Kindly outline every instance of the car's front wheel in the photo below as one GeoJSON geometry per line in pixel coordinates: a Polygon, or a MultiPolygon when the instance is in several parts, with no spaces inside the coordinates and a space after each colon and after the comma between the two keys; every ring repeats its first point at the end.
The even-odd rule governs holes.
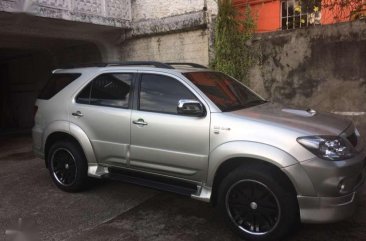
{"type": "Polygon", "coordinates": [[[62,141],[54,143],[50,149],[47,159],[49,169],[51,177],[56,186],[65,191],[72,192],[80,191],[86,186],[88,178],[87,175],[87,162],[85,157],[80,147],[74,143],[69,141],[62,141]]]}
{"type": "Polygon", "coordinates": [[[243,238],[246,240],[266,241],[273,240],[280,240],[292,230],[299,221],[298,206],[295,193],[291,189],[282,176],[272,168],[265,166],[258,166],[249,168],[240,167],[227,175],[223,180],[219,186],[218,205],[226,220],[230,227],[243,238]]]}

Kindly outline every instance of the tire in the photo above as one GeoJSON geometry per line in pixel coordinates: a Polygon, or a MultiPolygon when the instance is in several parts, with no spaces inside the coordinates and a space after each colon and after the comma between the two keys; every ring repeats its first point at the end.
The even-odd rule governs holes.
{"type": "Polygon", "coordinates": [[[279,171],[269,166],[263,165],[247,167],[241,166],[230,173],[224,178],[219,186],[218,193],[218,208],[229,227],[243,239],[253,241],[276,241],[281,240],[296,228],[299,223],[299,211],[296,194],[292,187],[279,171]]]}
{"type": "Polygon", "coordinates": [[[48,167],[52,179],[56,186],[62,190],[68,192],[75,192],[83,190],[86,187],[88,179],[87,172],[87,162],[83,152],[80,147],[76,144],[72,142],[68,141],[59,141],[52,145],[50,149],[49,153],[47,157],[48,167]]]}

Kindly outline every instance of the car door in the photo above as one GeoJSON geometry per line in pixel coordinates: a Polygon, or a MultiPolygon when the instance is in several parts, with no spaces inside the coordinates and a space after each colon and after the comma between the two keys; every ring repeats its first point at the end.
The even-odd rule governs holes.
{"type": "Polygon", "coordinates": [[[205,176],[208,163],[209,143],[209,131],[210,115],[208,114],[202,117],[186,116],[177,114],[178,101],[182,99],[198,99],[196,95],[190,90],[188,86],[175,77],[159,74],[147,73],[141,75],[139,84],[137,108],[132,111],[131,120],[131,136],[130,167],[132,168],[194,181],[202,181],[205,176]]]}
{"type": "Polygon", "coordinates": [[[71,105],[69,109],[70,117],[70,122],[80,127],[86,134],[90,140],[94,150],[98,162],[121,166],[125,166],[127,161],[127,151],[130,144],[130,126],[131,108],[130,108],[133,79],[135,75],[134,73],[105,73],[98,76],[88,83],[76,96],[75,100],[71,105]]]}

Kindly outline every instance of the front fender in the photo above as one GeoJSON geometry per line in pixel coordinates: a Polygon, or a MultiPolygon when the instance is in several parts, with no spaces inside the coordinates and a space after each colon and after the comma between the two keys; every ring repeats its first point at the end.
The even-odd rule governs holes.
{"type": "Polygon", "coordinates": [[[209,164],[207,181],[207,185],[212,187],[216,173],[221,164],[230,159],[235,158],[247,158],[256,159],[267,162],[276,166],[282,170],[286,174],[293,184],[298,194],[299,193],[313,193],[314,188],[312,183],[299,163],[292,155],[276,147],[266,144],[248,141],[231,141],[223,144],[217,147],[210,153],[209,160],[209,164]],[[293,173],[287,170],[291,167],[296,167],[296,174],[301,176],[301,183],[297,180],[298,178],[291,175],[293,173]]]}

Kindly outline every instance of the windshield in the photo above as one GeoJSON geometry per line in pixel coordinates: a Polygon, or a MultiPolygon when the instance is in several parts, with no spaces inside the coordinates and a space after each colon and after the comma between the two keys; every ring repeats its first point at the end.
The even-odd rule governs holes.
{"type": "Polygon", "coordinates": [[[186,77],[194,84],[214,103],[224,112],[228,111],[232,111],[249,107],[267,102],[239,82],[228,76],[222,73],[218,72],[190,72],[182,74],[186,77]]]}

